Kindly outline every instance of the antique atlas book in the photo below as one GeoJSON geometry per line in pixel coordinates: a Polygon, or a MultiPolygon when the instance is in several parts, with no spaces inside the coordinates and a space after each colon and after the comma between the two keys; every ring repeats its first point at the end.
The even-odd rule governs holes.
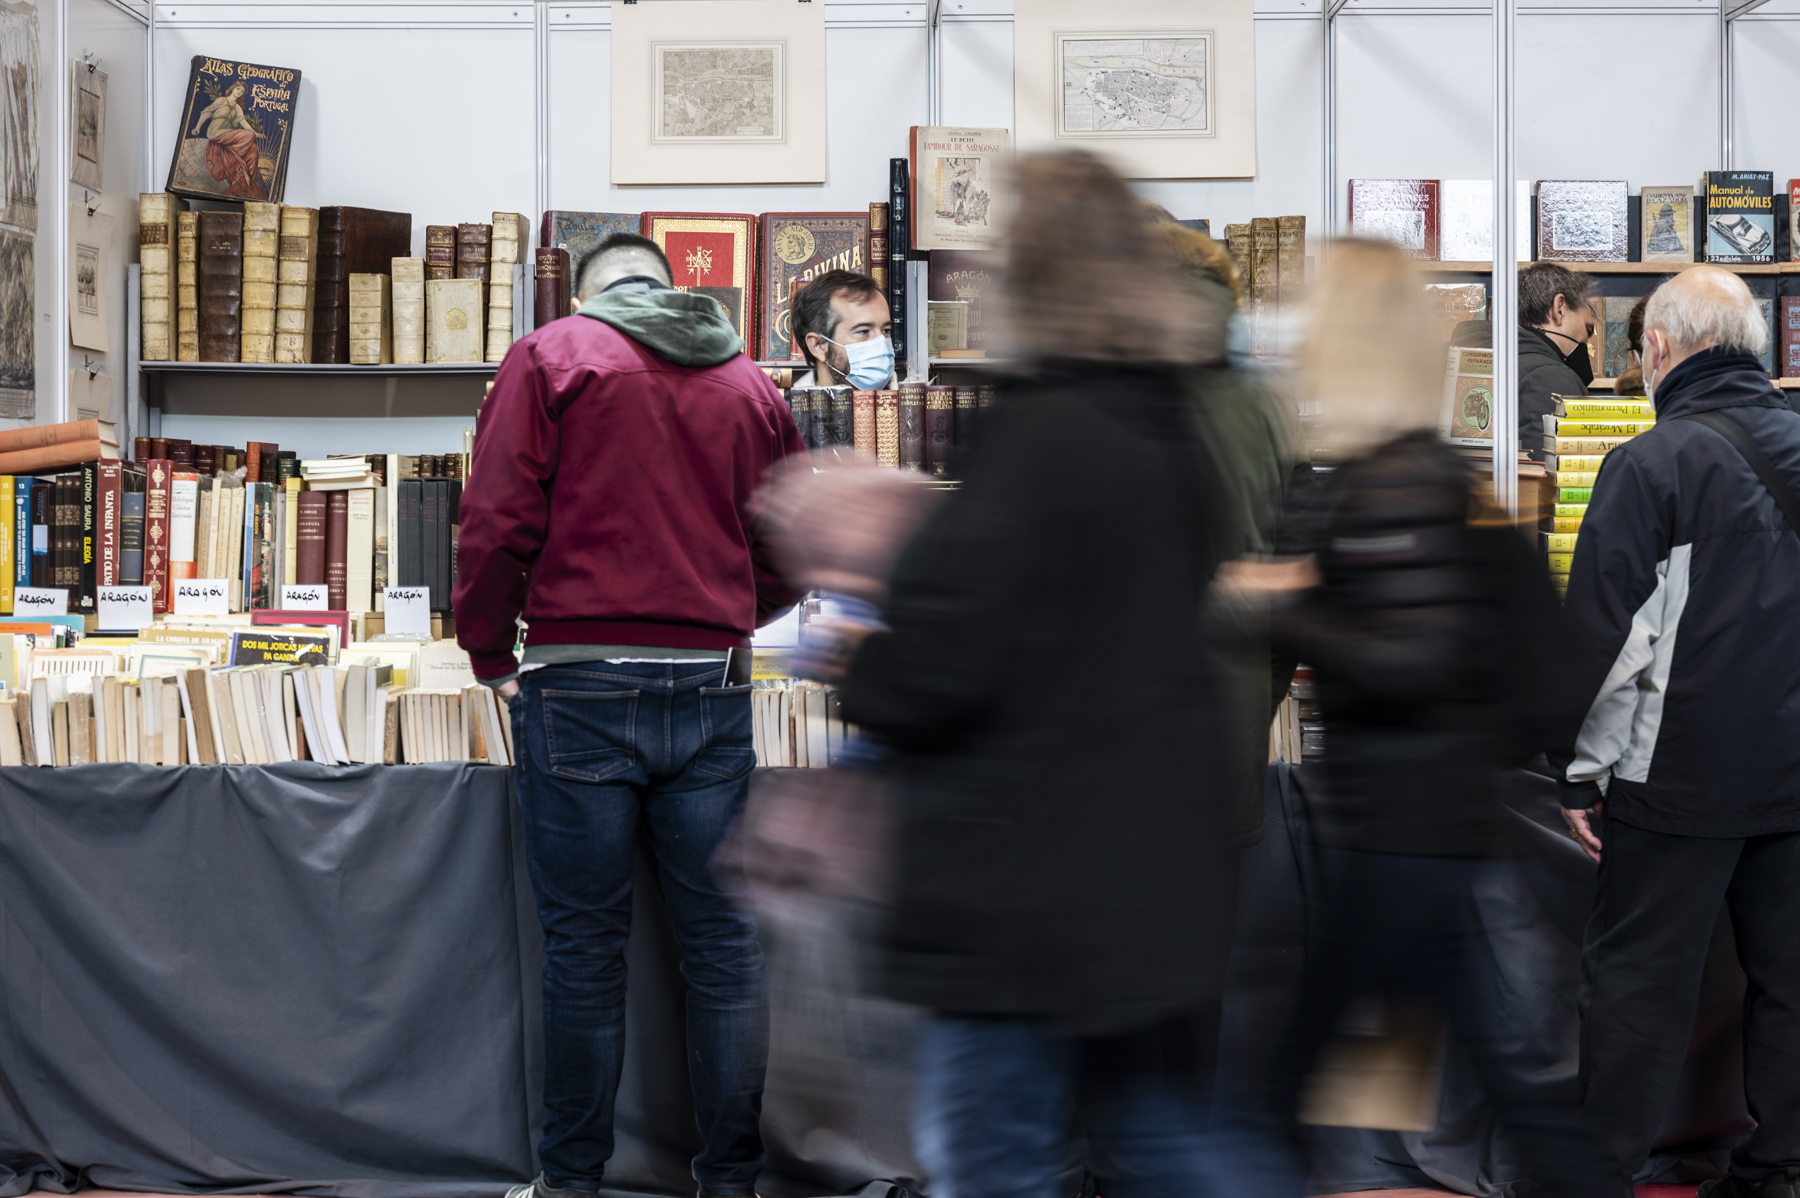
{"type": "Polygon", "coordinates": [[[1627,181],[1545,180],[1536,183],[1537,209],[1536,247],[1539,260],[1575,262],[1626,261],[1629,255],[1627,181]]]}
{"type": "Polygon", "coordinates": [[[912,249],[982,248],[992,246],[997,237],[1003,171],[1009,148],[1009,131],[1003,128],[911,127],[908,173],[911,181],[912,249]]]}
{"type": "Polygon", "coordinates": [[[259,65],[195,55],[192,60],[180,132],[177,138],[166,191],[201,199],[279,202],[283,197],[296,102],[300,92],[300,70],[259,65]]]}
{"type": "Polygon", "coordinates": [[[1352,179],[1349,183],[1350,228],[1355,235],[1391,240],[1413,257],[1423,260],[1437,260],[1439,256],[1439,181],[1419,179],[1352,179]]]}
{"type": "Polygon", "coordinates": [[[1648,261],[1694,262],[1693,223],[1694,191],[1692,187],[1645,186],[1641,190],[1641,231],[1640,260],[1648,261]]]}
{"type": "Polygon", "coordinates": [[[1766,171],[1716,171],[1703,174],[1700,199],[1703,203],[1705,261],[1721,263],[1758,263],[1774,261],[1773,174],[1766,171]]]}
{"type": "MultiPolygon", "coordinates": [[[[756,343],[753,326],[757,271],[757,218],[744,214],[648,212],[642,215],[640,233],[660,246],[668,258],[676,290],[687,291],[703,288],[727,288],[736,295],[734,326],[750,347],[756,343]]],[[[729,296],[713,295],[730,311],[733,307],[729,296]]]]}
{"type": "Polygon", "coordinates": [[[823,213],[765,213],[760,218],[760,304],[758,318],[759,337],[753,353],[757,359],[767,361],[802,360],[801,347],[792,344],[790,300],[796,290],[829,271],[844,270],[862,274],[868,273],[869,218],[867,212],[827,212],[823,213]]]}

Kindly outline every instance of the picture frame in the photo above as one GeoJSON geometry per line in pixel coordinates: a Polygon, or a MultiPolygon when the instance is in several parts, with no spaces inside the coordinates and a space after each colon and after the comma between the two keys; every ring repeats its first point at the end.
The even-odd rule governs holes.
{"type": "Polygon", "coordinates": [[[650,0],[613,8],[611,46],[611,181],[616,185],[824,183],[826,171],[823,5],[792,0],[650,0]]]}
{"type": "Polygon", "coordinates": [[[1254,13],[1251,0],[1112,0],[1104,6],[1077,0],[1016,0],[1014,18],[1015,136],[1019,153],[1080,147],[1097,153],[1130,179],[1247,178],[1256,174],[1254,13]]]}

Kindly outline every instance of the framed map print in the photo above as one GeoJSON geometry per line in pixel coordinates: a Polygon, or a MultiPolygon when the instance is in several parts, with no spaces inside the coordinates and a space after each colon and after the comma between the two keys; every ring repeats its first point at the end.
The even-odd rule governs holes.
{"type": "Polygon", "coordinates": [[[648,0],[612,8],[612,180],[613,184],[821,183],[825,180],[824,5],[783,0],[648,0]]]}
{"type": "Polygon", "coordinates": [[[1077,145],[1103,155],[1128,178],[1247,178],[1255,174],[1253,10],[1251,0],[1111,0],[1103,6],[1079,0],[1015,0],[1015,106],[1019,152],[1077,145]]]}

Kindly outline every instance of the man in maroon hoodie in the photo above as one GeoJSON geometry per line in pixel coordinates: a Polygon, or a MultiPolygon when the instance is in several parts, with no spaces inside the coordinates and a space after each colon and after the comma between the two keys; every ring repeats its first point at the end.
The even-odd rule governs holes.
{"type": "Polygon", "coordinates": [[[693,1162],[701,1195],[752,1195],[763,1157],[759,1118],[769,1036],[766,985],[753,919],[738,901],[742,881],[713,869],[716,846],[743,808],[754,757],[748,668],[750,633],[794,600],[772,568],[749,503],[774,461],[803,447],[781,395],[742,353],[743,342],[713,299],[674,291],[662,250],[642,237],[612,236],[578,270],[579,312],[522,338],[507,355],[480,416],[470,480],[463,493],[454,607],[459,638],[478,677],[506,696],[511,711],[528,863],[544,934],[545,1114],[540,1176],[511,1198],[575,1198],[598,1190],[613,1147],[612,1114],[625,1046],[625,967],[636,826],[647,823],[667,902],[682,945],[692,1088],[705,1149],[693,1162]],[[527,626],[522,659],[513,653],[521,614],[527,626]]]}

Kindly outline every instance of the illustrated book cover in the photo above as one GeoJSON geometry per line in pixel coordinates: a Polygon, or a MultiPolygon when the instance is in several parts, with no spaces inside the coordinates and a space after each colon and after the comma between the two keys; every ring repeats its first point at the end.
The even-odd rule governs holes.
{"type": "Polygon", "coordinates": [[[790,299],[796,290],[831,270],[844,270],[862,274],[869,273],[869,219],[866,212],[823,212],[815,213],[764,213],[759,222],[760,269],[759,336],[752,354],[762,361],[802,360],[801,348],[792,342],[790,299]]]}
{"type": "Polygon", "coordinates": [[[1716,171],[1703,175],[1705,261],[1720,263],[1759,263],[1774,261],[1774,216],[1772,171],[1716,171]]]}
{"type": "Polygon", "coordinates": [[[1629,255],[1627,181],[1545,180],[1536,183],[1537,207],[1536,251],[1539,260],[1574,262],[1625,262],[1629,255]]]}
{"type": "Polygon", "coordinates": [[[1008,130],[1001,128],[911,127],[909,146],[909,172],[912,189],[912,248],[919,249],[991,248],[996,239],[1003,189],[1002,177],[1009,148],[1008,130]]]}
{"type": "Polygon", "coordinates": [[[959,250],[932,250],[929,256],[927,301],[932,302],[959,301],[967,304],[966,328],[964,332],[964,345],[969,350],[993,351],[994,346],[995,324],[984,318],[985,295],[999,275],[998,255],[992,252],[959,250]]]}
{"type": "Polygon", "coordinates": [[[1493,443],[1493,352],[1490,348],[1450,347],[1447,352],[1445,394],[1439,432],[1450,444],[1491,449],[1493,443]]]}
{"type": "Polygon", "coordinates": [[[1439,260],[1439,181],[1419,179],[1351,179],[1349,183],[1349,206],[1351,229],[1354,235],[1383,239],[1395,243],[1411,257],[1422,260],[1439,260]]]}
{"type": "Polygon", "coordinates": [[[299,70],[231,61],[200,55],[194,56],[166,191],[194,198],[280,202],[283,196],[301,75],[299,70]]]}
{"type": "Polygon", "coordinates": [[[1640,261],[1694,262],[1693,222],[1694,191],[1692,187],[1645,186],[1641,190],[1641,232],[1640,261]]]}
{"type": "MultiPolygon", "coordinates": [[[[642,215],[640,233],[661,247],[669,261],[675,289],[685,291],[701,288],[732,288],[737,292],[735,327],[749,347],[755,344],[753,324],[757,258],[757,218],[747,214],[647,212],[642,215]]],[[[733,306],[728,298],[724,305],[729,311],[733,306]]]]}

